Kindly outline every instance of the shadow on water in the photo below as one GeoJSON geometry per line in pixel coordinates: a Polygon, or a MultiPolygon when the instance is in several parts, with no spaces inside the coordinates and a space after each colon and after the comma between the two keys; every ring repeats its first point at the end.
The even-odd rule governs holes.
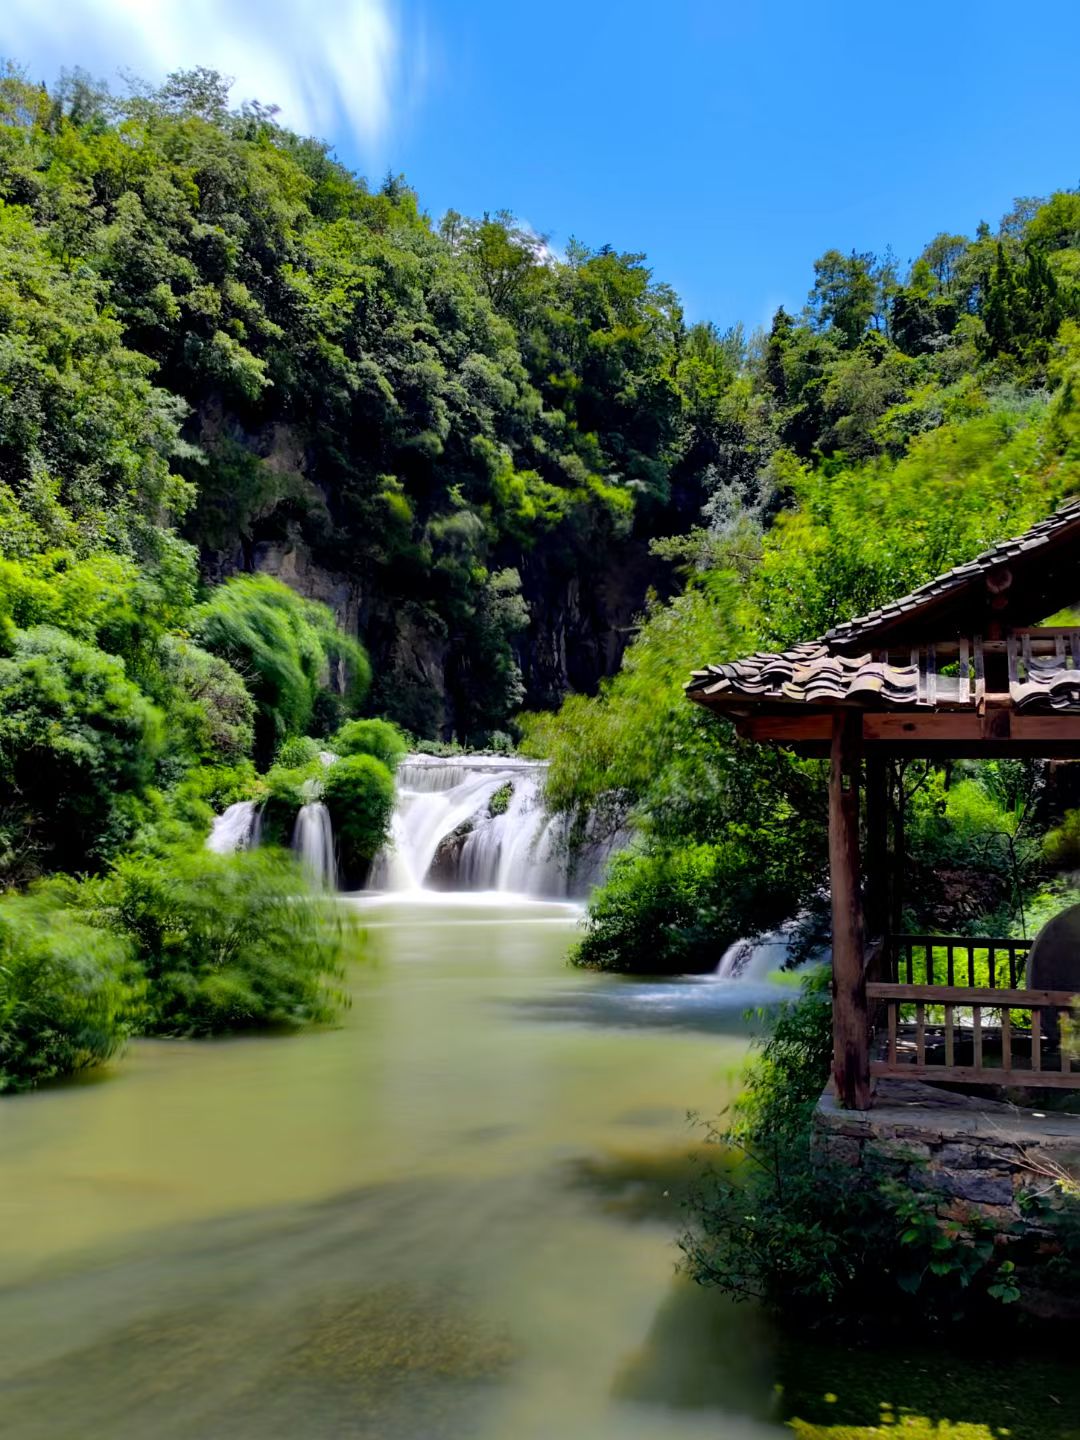
{"type": "MultiPolygon", "coordinates": [[[[612,1382],[612,1400],[671,1411],[697,1410],[781,1426],[804,1440],[885,1440],[892,1434],[910,1435],[911,1440],[1080,1440],[1080,1373],[1071,1336],[995,1335],[992,1329],[961,1330],[933,1344],[918,1336],[807,1329],[787,1330],[755,1304],[741,1304],[677,1276],[654,1316],[643,1344],[625,1356],[612,1382]]],[[[673,1237],[686,1223],[686,1203],[702,1176],[698,1157],[681,1148],[582,1158],[563,1167],[567,1186],[591,1194],[604,1213],[630,1223],[664,1223],[673,1237]]]]}
{"type": "Polygon", "coordinates": [[[1080,1435],[1080,1373],[1075,1360],[1075,1343],[1064,1336],[1059,1344],[1002,1338],[988,1328],[961,1335],[932,1347],[926,1343],[896,1343],[836,1344],[815,1336],[786,1337],[777,1356],[780,1412],[806,1440],[842,1440],[898,1433],[964,1440],[1077,1440],[1080,1435]],[[916,1429],[915,1416],[928,1422],[916,1429]]]}
{"type": "Polygon", "coordinates": [[[566,1185],[571,1189],[589,1194],[602,1212],[632,1222],[666,1222],[673,1236],[685,1223],[685,1207],[696,1185],[700,1182],[701,1168],[698,1156],[688,1148],[692,1138],[688,1132],[688,1145],[654,1152],[637,1151],[601,1156],[585,1156],[566,1162],[563,1171],[566,1185]]]}
{"type": "Polygon", "coordinates": [[[628,1029],[677,1029],[717,1035],[750,1036],[760,1029],[759,1011],[768,1010],[791,998],[791,990],[778,985],[701,977],[678,976],[649,978],[607,977],[598,985],[579,984],[556,992],[512,1002],[510,1007],[518,1018],[628,1029]]]}
{"type": "Polygon", "coordinates": [[[736,1305],[683,1279],[674,1281],[640,1349],[627,1357],[613,1384],[613,1399],[666,1408],[721,1411],[785,1425],[801,1440],[886,1440],[893,1434],[920,1440],[1078,1440],[1080,1433],[1080,1372],[1066,1340],[1052,1351],[1007,1346],[987,1331],[947,1340],[934,1347],[897,1338],[868,1345],[812,1333],[782,1334],[756,1306],[736,1305]]]}

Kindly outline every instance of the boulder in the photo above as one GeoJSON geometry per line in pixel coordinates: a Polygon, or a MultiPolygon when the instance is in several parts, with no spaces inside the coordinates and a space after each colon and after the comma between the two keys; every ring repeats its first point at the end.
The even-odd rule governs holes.
{"type": "MultiPolygon", "coordinates": [[[[1080,903],[1062,911],[1045,924],[1036,937],[1029,953],[1026,974],[1028,988],[1035,989],[1069,991],[1080,995],[1080,903]]],[[[1060,1030],[1056,1012],[1043,1012],[1042,1027],[1044,1038],[1051,1044],[1058,1044],[1060,1030]]]]}

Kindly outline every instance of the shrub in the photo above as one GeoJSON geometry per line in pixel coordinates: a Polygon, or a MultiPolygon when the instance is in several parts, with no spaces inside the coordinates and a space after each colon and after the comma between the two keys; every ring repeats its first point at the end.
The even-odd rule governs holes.
{"type": "Polygon", "coordinates": [[[975,1211],[946,1220],[937,1215],[938,1195],[869,1169],[865,1161],[860,1171],[832,1162],[812,1145],[812,1113],[828,1074],[831,1043],[826,971],[812,978],[798,1001],[782,1008],[773,1020],[728,1128],[709,1127],[708,1140],[722,1148],[725,1164],[705,1170],[688,1203],[692,1224],[680,1240],[685,1269],[698,1283],[716,1286],[734,1298],[760,1300],[789,1314],[804,1312],[820,1318],[821,1310],[896,1318],[912,1307],[921,1320],[952,1321],[964,1309],[1016,1300],[1012,1261],[1003,1260],[995,1244],[996,1226],[975,1211]]]}
{"type": "Polygon", "coordinates": [[[370,681],[370,667],[360,642],[339,632],[329,609],[300,597],[287,586],[267,575],[240,575],[222,584],[192,615],[192,630],[201,645],[228,661],[245,676],[257,706],[256,739],[257,754],[265,766],[284,737],[305,734],[312,720],[317,696],[328,679],[340,684],[352,706],[358,704],[370,681]]]}
{"type": "Polygon", "coordinates": [[[170,722],[183,736],[186,747],[194,759],[234,763],[250,755],[254,742],[255,705],[241,675],[224,659],[183,640],[169,636],[162,643],[162,659],[165,672],[178,692],[170,708],[170,722]]]}
{"type": "Polygon", "coordinates": [[[302,805],[310,798],[315,789],[321,791],[326,771],[318,759],[311,762],[290,768],[281,764],[271,767],[264,779],[265,798],[261,808],[261,836],[263,843],[286,847],[290,845],[297,814],[302,805]]]}
{"type": "Polygon", "coordinates": [[[340,756],[363,754],[374,756],[393,771],[408,751],[408,742],[400,730],[391,722],[379,719],[361,719],[347,722],[332,739],[331,748],[340,756]]]}
{"type": "Polygon", "coordinates": [[[33,849],[42,868],[92,869],[113,854],[135,829],[162,743],[161,714],[126,677],[123,663],[55,629],[40,627],[17,634],[13,656],[0,659],[0,792],[17,816],[25,844],[33,849]]]}
{"type": "Polygon", "coordinates": [[[1056,869],[1073,870],[1080,868],[1080,810],[1067,810],[1060,825],[1047,833],[1043,840],[1043,855],[1048,864],[1056,869]]]}
{"type": "Polygon", "coordinates": [[[342,973],[344,922],[338,910],[314,903],[300,868],[286,852],[268,848],[221,857],[201,848],[175,851],[163,858],[125,857],[106,880],[88,888],[86,900],[97,922],[130,939],[148,980],[145,1027],[150,1033],[199,1035],[271,1025],[294,1025],[330,1019],[342,996],[326,983],[342,973]]]}
{"type": "Polygon", "coordinates": [[[287,769],[296,769],[310,766],[319,759],[321,748],[316,740],[309,736],[298,736],[287,740],[280,748],[275,758],[275,765],[287,769]]]}
{"type": "Polygon", "coordinates": [[[388,768],[371,754],[345,756],[327,770],[322,796],[330,812],[342,868],[348,882],[360,884],[371,861],[386,841],[395,799],[394,780],[388,768]]]}
{"type": "Polygon", "coordinates": [[[44,891],[0,900],[0,1092],[18,1090],[104,1062],[120,1049],[131,1031],[140,1003],[138,972],[132,964],[132,945],[126,938],[96,929],[63,905],[56,895],[44,891]]]}
{"type": "Polygon", "coordinates": [[[646,851],[624,851],[614,858],[605,883],[591,898],[586,935],[574,953],[574,962],[588,967],[634,973],[698,972],[713,969],[728,943],[777,925],[797,908],[797,874],[784,868],[782,847],[774,855],[732,839],[719,844],[692,844],[646,851]]]}
{"type": "Polygon", "coordinates": [[[506,813],[509,808],[514,792],[513,782],[508,782],[494,792],[488,804],[488,813],[491,818],[496,818],[506,813]]]}
{"type": "Polygon", "coordinates": [[[245,760],[233,765],[205,765],[193,767],[187,772],[182,782],[168,796],[172,808],[183,814],[186,806],[197,803],[205,804],[216,814],[238,801],[256,798],[260,791],[261,781],[251,761],[245,760]]]}

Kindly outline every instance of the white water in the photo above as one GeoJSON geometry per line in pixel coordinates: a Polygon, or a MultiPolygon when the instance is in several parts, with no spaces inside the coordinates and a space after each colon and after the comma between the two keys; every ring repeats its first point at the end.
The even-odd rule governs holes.
{"type": "Polygon", "coordinates": [[[240,801],[231,805],[219,816],[215,817],[210,834],[206,842],[207,848],[219,854],[232,854],[239,850],[256,847],[258,842],[258,819],[256,802],[251,801],[240,801]]]}
{"type": "Polygon", "coordinates": [[[397,804],[391,827],[392,842],[374,866],[370,888],[391,892],[416,891],[432,883],[472,892],[493,891],[538,897],[563,898],[586,891],[601,861],[590,855],[588,864],[572,865],[565,817],[549,817],[542,803],[545,763],[495,756],[469,756],[446,760],[413,754],[403,761],[397,773],[397,804]],[[472,829],[457,841],[456,854],[441,855],[436,876],[431,873],[442,844],[467,822],[472,829]],[[503,814],[490,814],[491,799],[508,784],[512,793],[503,814]]]}
{"type": "MultiPolygon", "coordinates": [[[[762,982],[770,975],[789,967],[797,931],[797,922],[789,921],[779,928],[752,939],[740,939],[729,945],[721,957],[714,973],[717,980],[740,980],[752,982],[762,982]]],[[[823,952],[815,952],[807,957],[806,963],[823,959],[823,952]]]]}
{"type": "Polygon", "coordinates": [[[331,820],[328,809],[321,801],[310,800],[300,808],[296,818],[292,839],[292,846],[313,883],[327,890],[335,890],[337,886],[337,869],[331,820]]]}

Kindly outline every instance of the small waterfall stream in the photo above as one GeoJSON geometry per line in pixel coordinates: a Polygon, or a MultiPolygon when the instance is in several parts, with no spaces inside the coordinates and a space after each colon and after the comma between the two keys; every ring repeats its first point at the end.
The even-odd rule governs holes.
{"type": "Polygon", "coordinates": [[[337,887],[337,868],[331,819],[326,805],[319,800],[309,800],[298,810],[292,837],[292,847],[313,883],[323,889],[334,891],[337,887]]]}
{"type": "Polygon", "coordinates": [[[215,817],[210,834],[206,842],[207,848],[219,854],[230,854],[242,849],[255,848],[258,843],[258,814],[256,801],[240,801],[231,805],[220,815],[215,817]]]}

